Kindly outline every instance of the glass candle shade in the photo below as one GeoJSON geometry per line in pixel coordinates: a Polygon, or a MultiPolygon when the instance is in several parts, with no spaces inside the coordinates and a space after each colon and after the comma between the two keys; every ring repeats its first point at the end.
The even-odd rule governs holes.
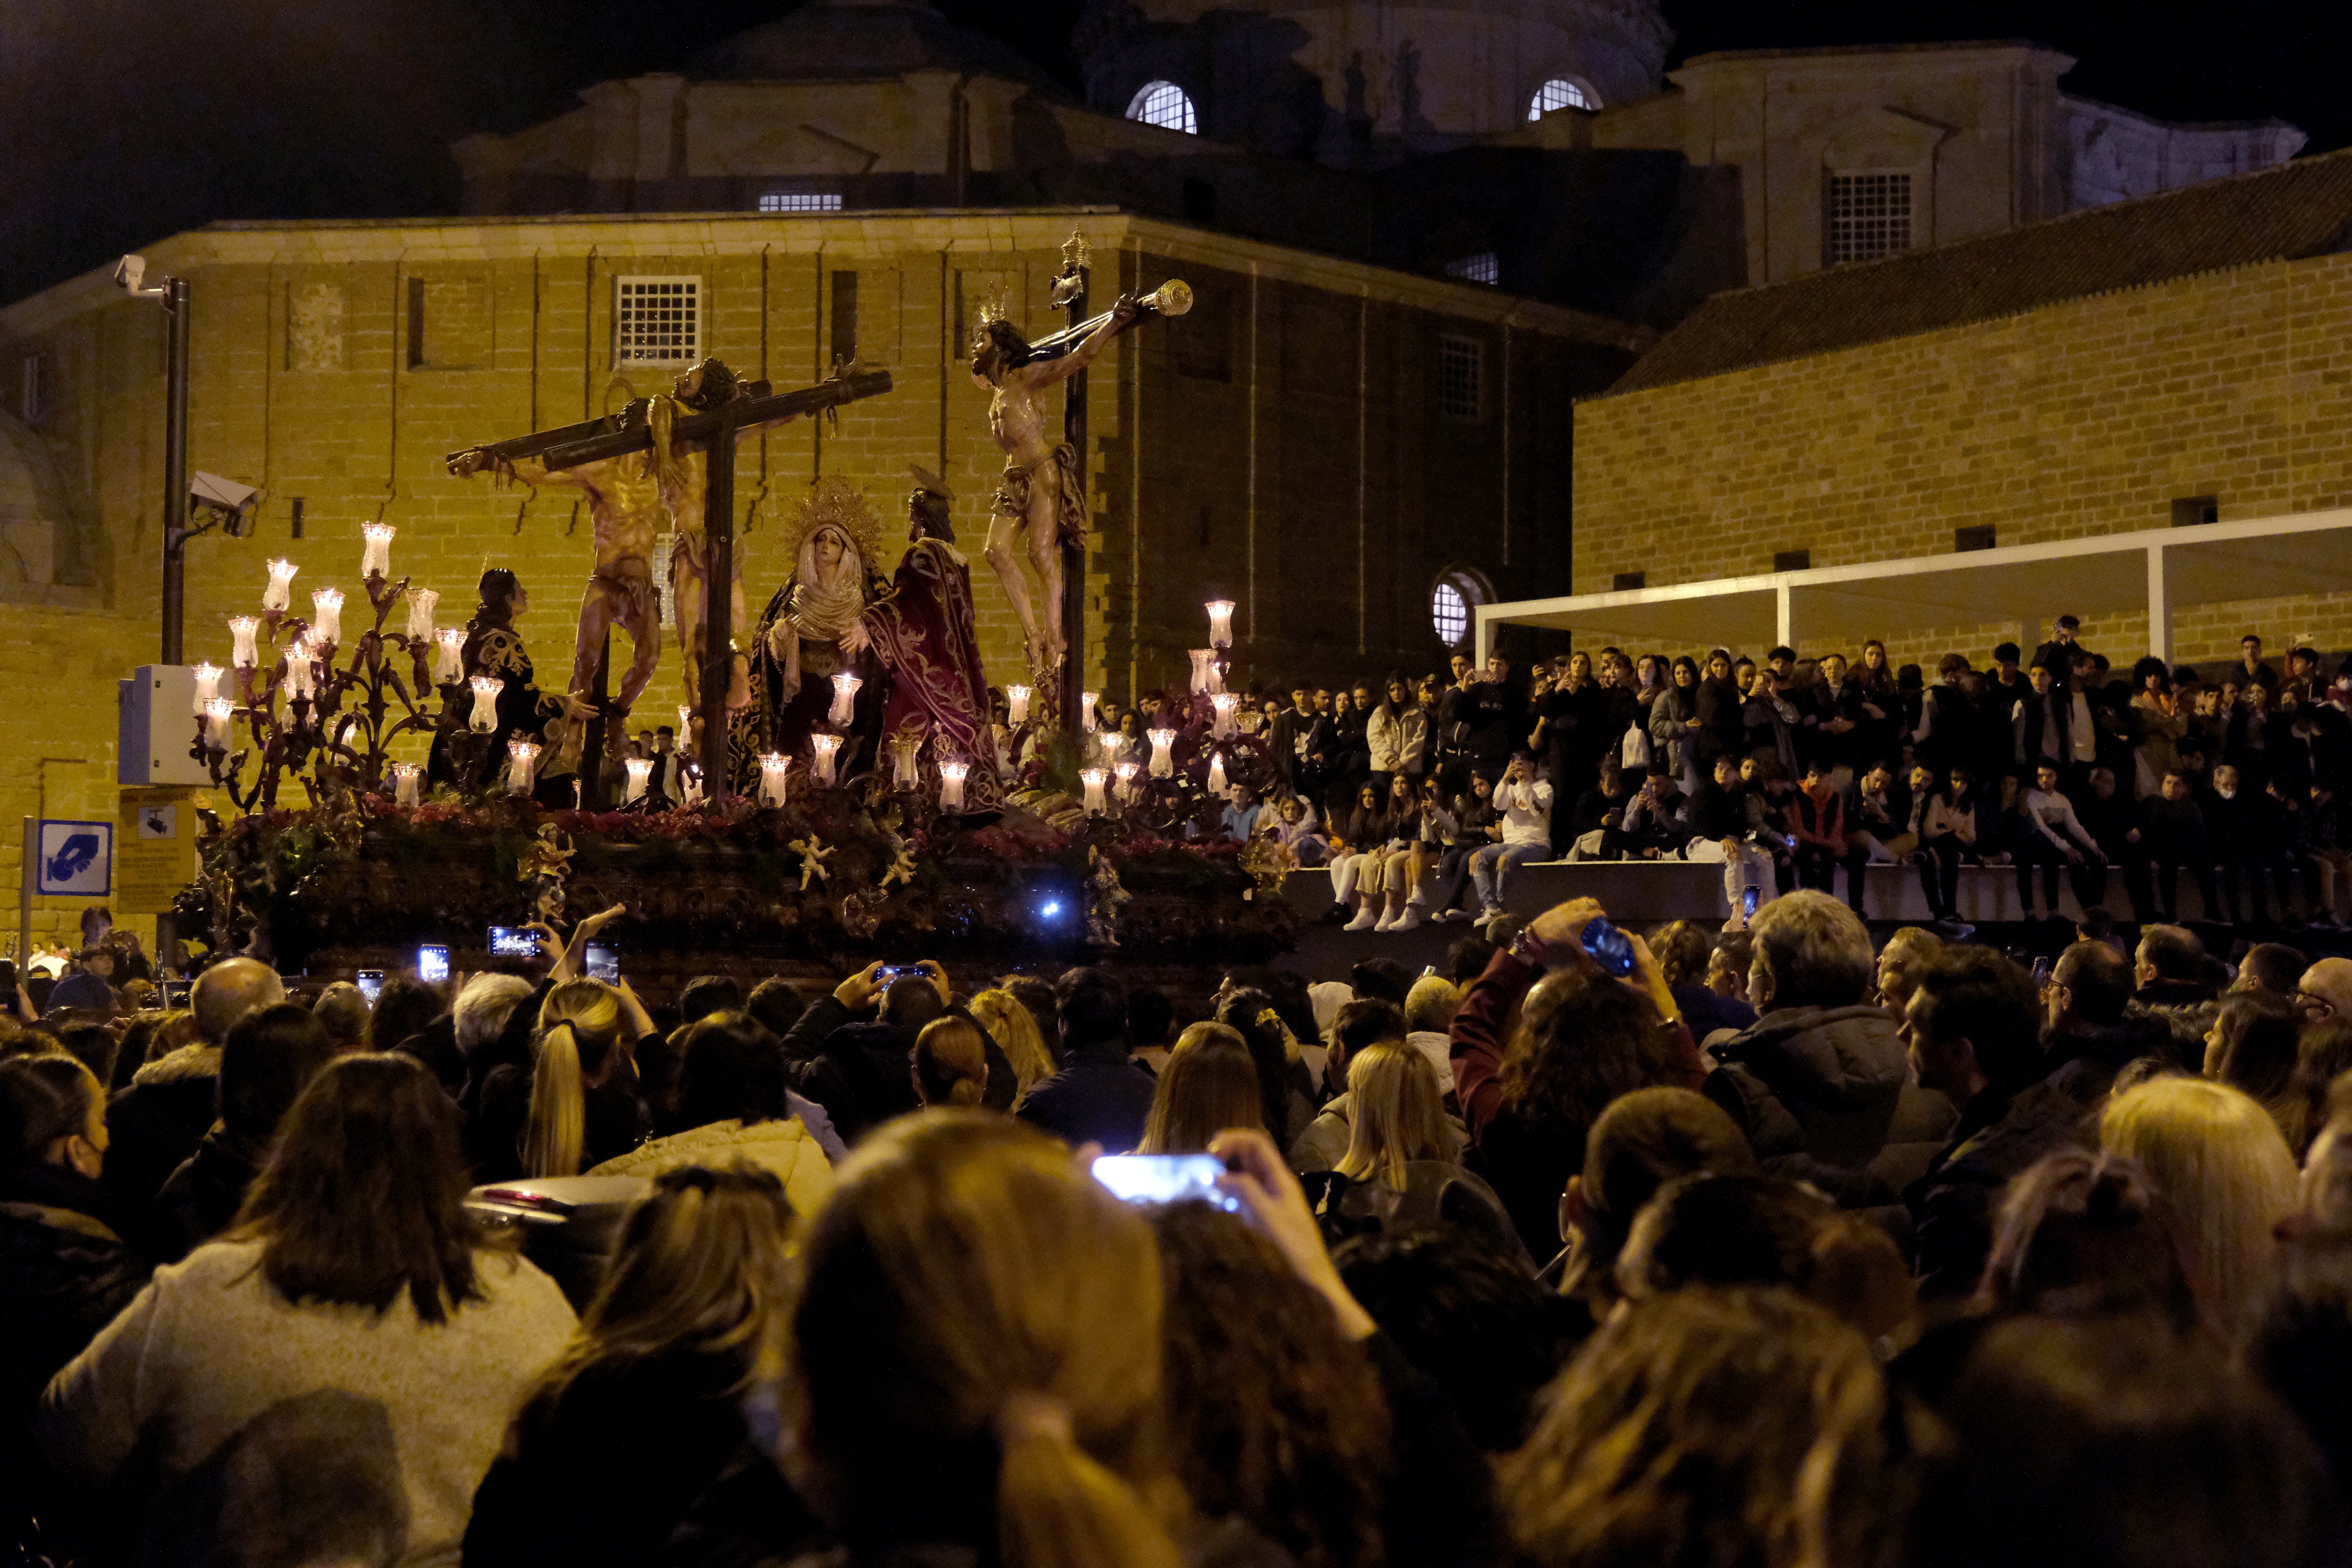
{"type": "Polygon", "coordinates": [[[1105,763],[1108,764],[1114,758],[1119,747],[1121,738],[1116,731],[1104,730],[1098,732],[1097,738],[1105,763]]]}
{"type": "Polygon", "coordinates": [[[220,668],[205,660],[193,667],[193,711],[200,716],[207,712],[209,702],[219,696],[218,682],[223,672],[220,668]]]}
{"type": "Polygon", "coordinates": [[[828,722],[845,730],[854,722],[856,695],[864,683],[859,677],[848,671],[842,671],[832,677],[835,695],[828,715],[828,722]]]}
{"type": "Polygon", "coordinates": [[[1150,767],[1151,777],[1171,777],[1174,772],[1171,749],[1178,733],[1172,729],[1156,728],[1147,733],[1152,747],[1150,767]]]}
{"type": "Polygon", "coordinates": [[[1008,709],[1008,723],[1017,727],[1026,721],[1033,689],[1026,686],[1015,685],[1005,688],[1008,709]]]}
{"type": "Polygon", "coordinates": [[[1234,605],[1233,601],[1220,599],[1207,602],[1204,607],[1208,615],[1210,623],[1210,642],[1213,648],[1221,649],[1232,647],[1233,639],[1231,622],[1234,605]]]}
{"type": "Polygon", "coordinates": [[[919,784],[919,752],[923,739],[919,732],[902,732],[893,737],[889,743],[894,789],[912,789],[919,784]]]}
{"type": "Polygon", "coordinates": [[[654,763],[653,759],[643,757],[632,757],[623,760],[626,776],[624,805],[633,803],[644,796],[647,790],[654,763]]]}
{"type": "Polygon", "coordinates": [[[940,763],[940,805],[941,811],[958,810],[962,806],[964,787],[970,765],[960,760],[949,760],[940,763]]]}
{"type": "Polygon", "coordinates": [[[1084,790],[1084,808],[1089,816],[1101,816],[1107,808],[1104,794],[1104,786],[1108,775],[1101,768],[1089,768],[1082,771],[1079,775],[1084,790]]]}
{"type": "Polygon", "coordinates": [[[1131,802],[1134,792],[1134,780],[1139,770],[1137,764],[1130,763],[1119,763],[1113,770],[1117,780],[1116,797],[1123,803],[1131,802]]]}
{"type": "Polygon", "coordinates": [[[1217,654],[1214,648],[1188,649],[1191,661],[1191,690],[1195,696],[1222,689],[1217,665],[1217,654]]]}
{"type": "Polygon", "coordinates": [[[528,795],[533,787],[536,769],[542,749],[539,743],[518,738],[508,742],[509,762],[507,776],[508,792],[512,795],[528,795]]]}
{"type": "Polygon", "coordinates": [[[500,678],[478,676],[471,679],[472,702],[468,727],[474,733],[493,733],[497,727],[496,703],[504,683],[500,678]]]}
{"type": "Polygon", "coordinates": [[[1097,727],[1097,708],[1099,693],[1095,691],[1082,691],[1081,696],[1082,718],[1081,730],[1091,731],[1097,727]]]}
{"type": "Polygon", "coordinates": [[[462,654],[465,634],[461,627],[440,628],[435,633],[436,658],[434,678],[436,684],[457,682],[462,677],[462,654]]]}
{"type": "Polygon", "coordinates": [[[390,771],[394,789],[395,805],[413,808],[420,804],[421,768],[412,763],[401,763],[393,764],[390,771]]]}
{"type": "Polygon", "coordinates": [[[1223,767],[1221,754],[1213,754],[1211,760],[1207,779],[1207,788],[1210,794],[1221,795],[1228,789],[1228,782],[1223,767]]]}
{"type": "Polygon", "coordinates": [[[313,652],[308,636],[297,636],[286,654],[287,670],[286,689],[289,700],[308,700],[315,695],[315,664],[313,652]]]}
{"type": "Polygon", "coordinates": [[[1214,738],[1223,739],[1232,735],[1235,729],[1234,718],[1238,700],[1234,695],[1220,691],[1210,698],[1213,716],[1212,734],[1214,738]]]}
{"type": "Polygon", "coordinates": [[[241,668],[250,668],[257,664],[257,638],[260,623],[257,617],[247,616],[229,617],[227,624],[232,633],[234,647],[232,663],[241,668]]]}
{"type": "Polygon", "coordinates": [[[227,698],[215,697],[205,703],[204,713],[204,738],[206,745],[225,749],[229,741],[234,711],[233,703],[227,698]]]}
{"type": "Polygon", "coordinates": [[[290,607],[290,583],[299,571],[297,564],[282,557],[268,562],[268,582],[262,603],[265,611],[284,612],[290,607]]]}
{"type": "Polygon", "coordinates": [[[811,735],[814,782],[820,784],[830,785],[835,783],[835,758],[842,743],[842,736],[820,733],[811,735]]]}
{"type": "Polygon", "coordinates": [[[362,527],[363,552],[361,573],[363,578],[373,575],[389,576],[389,551],[396,530],[392,525],[382,523],[369,523],[362,527]]]}
{"type": "Polygon", "coordinates": [[[434,617],[439,596],[438,591],[413,587],[407,591],[407,636],[421,641],[429,641],[435,637],[434,617]]]}
{"type": "Polygon", "coordinates": [[[318,589],[312,595],[313,610],[311,632],[314,642],[322,645],[333,645],[341,641],[340,614],[344,601],[342,591],[331,587],[318,589]]]}
{"type": "Polygon", "coordinates": [[[786,755],[775,752],[761,754],[760,804],[765,807],[782,808],[786,804],[791,762],[786,755]]]}

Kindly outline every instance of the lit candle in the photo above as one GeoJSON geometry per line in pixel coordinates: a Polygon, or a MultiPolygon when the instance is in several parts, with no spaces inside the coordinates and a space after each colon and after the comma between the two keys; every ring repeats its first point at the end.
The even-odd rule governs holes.
{"type": "Polygon", "coordinates": [[[1091,731],[1097,727],[1097,713],[1098,691],[1083,691],[1081,695],[1082,713],[1081,730],[1091,731]]]}
{"type": "Polygon", "coordinates": [[[625,758],[626,776],[624,805],[635,802],[646,793],[653,766],[653,759],[642,757],[625,758]]]}
{"type": "Polygon", "coordinates": [[[512,795],[528,795],[533,787],[536,766],[542,751],[541,744],[517,737],[509,741],[508,792],[512,795]]]}
{"type": "Polygon", "coordinates": [[[208,746],[225,749],[229,740],[234,710],[233,703],[226,698],[216,697],[207,700],[205,707],[204,719],[205,740],[208,746]]]}
{"type": "Polygon", "coordinates": [[[835,758],[842,743],[842,736],[818,733],[811,736],[813,753],[813,779],[817,784],[830,785],[835,783],[835,758]]]}
{"type": "Polygon", "coordinates": [[[860,678],[848,671],[842,671],[832,678],[835,694],[827,721],[845,730],[854,721],[856,695],[863,683],[860,678]]]}
{"type": "Polygon", "coordinates": [[[500,678],[476,675],[469,680],[473,697],[468,728],[476,733],[489,733],[495,731],[497,725],[496,701],[504,683],[500,678]]]}
{"type": "Polygon", "coordinates": [[[436,684],[457,682],[462,676],[462,650],[466,634],[461,627],[441,628],[434,634],[436,644],[436,660],[434,677],[436,684]]]}
{"type": "Polygon", "coordinates": [[[407,636],[420,641],[429,641],[435,637],[434,617],[439,596],[438,592],[428,588],[411,587],[407,592],[408,606],[407,636]]]}
{"type": "Polygon", "coordinates": [[[340,641],[340,614],[343,602],[341,590],[325,586],[313,593],[312,636],[321,645],[332,645],[340,641]]]}
{"type": "Polygon", "coordinates": [[[206,712],[208,703],[218,695],[218,682],[223,670],[206,661],[203,661],[193,667],[192,672],[194,682],[194,711],[200,716],[206,712]]]}
{"type": "Polygon", "coordinates": [[[1134,789],[1133,781],[1139,771],[1138,765],[1132,763],[1120,763],[1113,770],[1117,779],[1116,797],[1123,803],[1132,802],[1134,789]]]}
{"type": "Polygon", "coordinates": [[[1018,726],[1026,721],[1033,689],[1026,686],[1015,685],[1005,689],[1008,709],[1008,723],[1013,726],[1018,726]]]}
{"type": "Polygon", "coordinates": [[[1234,717],[1238,699],[1233,694],[1220,691],[1210,698],[1213,716],[1212,734],[1215,739],[1226,738],[1234,732],[1234,717]]]}
{"type": "Polygon", "coordinates": [[[1207,788],[1211,795],[1222,795],[1229,788],[1221,753],[1213,755],[1207,779],[1207,788]]]}
{"type": "Polygon", "coordinates": [[[363,577],[389,575],[389,550],[396,530],[392,525],[378,522],[363,525],[363,555],[362,572],[363,577]]]}
{"type": "Polygon", "coordinates": [[[1099,732],[1098,740],[1106,763],[1109,763],[1115,756],[1120,743],[1120,736],[1117,731],[1106,730],[1099,732]]]}
{"type": "Polygon", "coordinates": [[[257,665],[257,637],[260,623],[257,617],[247,616],[231,616],[227,623],[234,640],[233,664],[242,669],[257,665]]]}
{"type": "Polygon", "coordinates": [[[314,667],[312,648],[307,635],[296,637],[287,654],[287,688],[289,700],[306,700],[314,696],[314,667]]]}
{"type": "Polygon", "coordinates": [[[395,794],[395,804],[400,806],[414,807],[420,804],[421,769],[414,763],[400,763],[393,764],[391,770],[395,794]]]}
{"type": "Polygon", "coordinates": [[[1215,667],[1216,650],[1213,648],[1188,649],[1192,664],[1190,690],[1196,695],[1219,690],[1215,667]]]}
{"type": "Polygon", "coordinates": [[[299,571],[297,564],[282,557],[268,562],[269,581],[263,598],[263,610],[283,613],[290,606],[290,583],[299,571]]]}
{"type": "Polygon", "coordinates": [[[957,810],[962,805],[964,786],[970,764],[961,760],[950,759],[940,763],[940,806],[942,811],[957,810]]]}
{"type": "Polygon", "coordinates": [[[791,760],[786,755],[772,752],[761,754],[759,760],[761,768],[760,800],[762,806],[782,808],[786,803],[791,760]]]}
{"type": "Polygon", "coordinates": [[[893,774],[892,785],[893,789],[912,789],[919,784],[919,758],[923,737],[919,730],[908,730],[894,735],[889,743],[893,774]]]}
{"type": "Polygon", "coordinates": [[[1210,621],[1210,641],[1212,647],[1219,649],[1230,647],[1233,644],[1231,619],[1235,605],[1233,601],[1220,599],[1207,602],[1205,606],[1210,621]]]}
{"type": "Polygon", "coordinates": [[[1153,749],[1150,765],[1151,776],[1158,777],[1171,776],[1175,771],[1171,749],[1178,732],[1171,729],[1156,728],[1147,733],[1153,749]]]}
{"type": "Polygon", "coordinates": [[[1080,777],[1084,789],[1084,806],[1089,816],[1100,816],[1106,811],[1104,786],[1107,775],[1101,768],[1088,768],[1081,772],[1080,777]]]}

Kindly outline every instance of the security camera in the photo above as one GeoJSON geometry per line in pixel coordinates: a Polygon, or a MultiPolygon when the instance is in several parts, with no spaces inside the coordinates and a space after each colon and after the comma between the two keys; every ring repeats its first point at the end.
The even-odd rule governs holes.
{"type": "Polygon", "coordinates": [[[142,291],[146,263],[142,256],[125,255],[120,260],[114,272],[113,281],[127,291],[134,294],[142,291]]]}
{"type": "Polygon", "coordinates": [[[257,506],[260,490],[208,472],[198,471],[190,476],[190,499],[192,505],[207,510],[229,537],[242,537],[250,531],[253,514],[257,506]]]}

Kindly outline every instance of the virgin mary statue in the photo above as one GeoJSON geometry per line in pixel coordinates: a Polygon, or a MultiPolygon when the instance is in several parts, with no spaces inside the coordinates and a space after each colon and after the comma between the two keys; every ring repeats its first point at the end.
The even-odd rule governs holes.
{"type": "Polygon", "coordinates": [[[868,605],[887,590],[872,565],[880,523],[863,496],[842,479],[819,480],[793,520],[795,570],[767,605],[751,652],[751,704],[737,715],[732,755],[737,790],[751,794],[757,784],[759,753],[772,750],[807,763],[812,732],[845,732],[826,721],[835,694],[835,676],[846,671],[860,679],[854,715],[835,765],[843,778],[873,764],[883,696],[879,667],[861,638],[850,637],[868,605]]]}

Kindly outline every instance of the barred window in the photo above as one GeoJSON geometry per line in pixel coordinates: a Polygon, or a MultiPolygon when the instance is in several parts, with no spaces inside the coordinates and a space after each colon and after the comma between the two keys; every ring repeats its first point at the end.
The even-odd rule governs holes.
{"type": "Polygon", "coordinates": [[[1826,266],[1866,260],[1908,249],[1912,244],[1912,189],[1909,173],[1831,174],[1826,239],[1826,266]]]}
{"type": "Polygon", "coordinates": [[[699,277],[623,277],[615,279],[614,364],[691,363],[700,357],[699,277]]]}
{"type": "Polygon", "coordinates": [[[1567,107],[1596,111],[1601,107],[1597,94],[1585,83],[1570,78],[1552,78],[1539,87],[1530,101],[1528,119],[1531,121],[1539,120],[1548,112],[1567,107]]]}
{"type": "Polygon", "coordinates": [[[803,212],[827,212],[844,210],[844,198],[839,193],[790,191],[763,193],[759,198],[758,210],[763,213],[803,212]]]}
{"type": "Polygon", "coordinates": [[[1446,275],[1457,279],[1490,286],[1497,285],[1499,278],[1499,267],[1496,254],[1490,251],[1465,256],[1447,263],[1444,269],[1446,275]]]}
{"type": "Polygon", "coordinates": [[[1167,80],[1153,80],[1139,89],[1130,101],[1126,117],[1144,123],[1189,134],[1198,134],[1199,131],[1194,105],[1189,95],[1174,83],[1167,80]]]}
{"type": "Polygon", "coordinates": [[[1448,335],[1438,339],[1438,404],[1441,414],[1458,419],[1477,421],[1483,418],[1484,343],[1475,339],[1448,335]]]}
{"type": "Polygon", "coordinates": [[[1460,587],[1450,580],[1440,580],[1432,591],[1431,614],[1433,627],[1441,642],[1450,648],[1461,647],[1467,638],[1470,616],[1469,605],[1460,587]]]}

